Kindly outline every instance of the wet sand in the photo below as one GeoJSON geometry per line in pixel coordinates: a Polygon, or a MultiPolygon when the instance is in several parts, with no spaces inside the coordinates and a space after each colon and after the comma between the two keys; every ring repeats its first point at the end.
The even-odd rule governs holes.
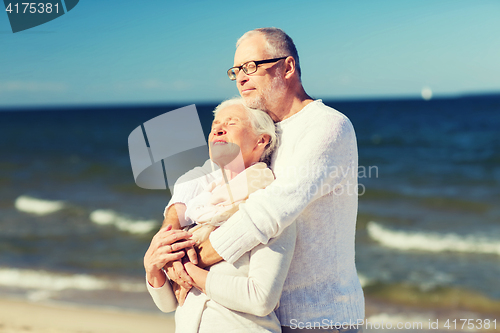
{"type": "Polygon", "coordinates": [[[0,333],[36,332],[41,333],[125,333],[154,332],[173,333],[175,329],[173,316],[159,313],[155,314],[104,309],[80,307],[69,305],[32,303],[20,300],[0,299],[0,333]]]}

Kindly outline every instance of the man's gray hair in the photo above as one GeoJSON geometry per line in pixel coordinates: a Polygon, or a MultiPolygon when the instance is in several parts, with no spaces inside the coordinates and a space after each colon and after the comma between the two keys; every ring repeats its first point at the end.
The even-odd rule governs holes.
{"type": "MultiPolygon", "coordinates": [[[[299,79],[301,78],[301,72],[298,53],[295,45],[291,37],[286,34],[283,30],[273,27],[268,28],[260,28],[249,31],[239,38],[236,44],[237,48],[243,40],[249,37],[253,36],[257,34],[263,34],[266,41],[266,50],[271,58],[277,58],[287,56],[291,56],[295,59],[295,64],[299,79]]],[[[254,59],[257,60],[262,60],[260,59],[254,59]]]]}
{"type": "Polygon", "coordinates": [[[260,110],[247,107],[244,103],[242,97],[236,97],[231,99],[224,101],[215,108],[213,112],[214,116],[215,117],[219,111],[229,106],[238,105],[245,109],[249,117],[250,122],[253,130],[256,135],[260,135],[265,134],[270,136],[269,142],[266,146],[261,156],[260,161],[270,165],[270,161],[271,155],[274,150],[276,146],[277,142],[276,128],[274,123],[270,116],[265,112],[260,110]]]}

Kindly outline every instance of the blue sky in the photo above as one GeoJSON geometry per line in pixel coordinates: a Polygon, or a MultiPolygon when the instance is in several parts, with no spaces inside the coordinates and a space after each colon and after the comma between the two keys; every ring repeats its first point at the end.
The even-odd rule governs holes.
{"type": "Polygon", "coordinates": [[[315,98],[351,98],[418,97],[425,86],[431,88],[435,97],[469,93],[500,92],[500,1],[423,0],[337,1],[255,1],[244,3],[217,1],[193,1],[189,2],[108,0],[102,1],[82,0],[73,10],[55,20],[13,35],[6,12],[0,14],[0,107],[67,105],[121,104],[220,101],[238,94],[235,84],[228,79],[225,72],[232,66],[236,40],[245,32],[258,27],[273,26],[282,28],[294,39],[299,52],[306,91],[315,98]]]}

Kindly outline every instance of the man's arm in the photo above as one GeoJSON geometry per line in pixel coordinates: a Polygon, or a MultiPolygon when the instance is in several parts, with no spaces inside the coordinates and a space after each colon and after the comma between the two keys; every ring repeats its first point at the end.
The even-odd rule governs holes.
{"type": "Polygon", "coordinates": [[[258,191],[251,195],[248,200],[240,205],[240,209],[227,221],[210,235],[210,243],[219,255],[232,264],[245,253],[260,243],[266,244],[270,239],[278,235],[297,218],[300,213],[313,201],[322,196],[337,190],[341,188],[345,190],[349,182],[357,182],[357,151],[355,135],[351,123],[346,117],[335,115],[328,119],[323,119],[316,121],[309,127],[305,123],[303,130],[304,135],[296,140],[293,151],[286,158],[286,165],[275,165],[276,180],[266,188],[258,191]]]}
{"type": "Polygon", "coordinates": [[[209,239],[207,239],[207,240],[203,242],[198,246],[196,248],[198,255],[198,266],[202,268],[205,268],[213,265],[223,260],[223,259],[216,251],[213,247],[209,239]]]}
{"type": "Polygon", "coordinates": [[[181,203],[177,203],[172,205],[168,208],[163,222],[162,227],[163,228],[167,227],[168,225],[172,225],[172,228],[178,230],[182,229],[182,228],[181,224],[185,224],[185,220],[184,215],[186,210],[186,206],[181,203]]]}

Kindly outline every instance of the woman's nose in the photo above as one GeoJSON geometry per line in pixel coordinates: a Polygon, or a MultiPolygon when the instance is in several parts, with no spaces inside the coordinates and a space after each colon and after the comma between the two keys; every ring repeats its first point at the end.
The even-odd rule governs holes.
{"type": "Polygon", "coordinates": [[[214,135],[215,136],[220,136],[226,134],[226,130],[221,126],[219,126],[213,129],[214,135]]]}

